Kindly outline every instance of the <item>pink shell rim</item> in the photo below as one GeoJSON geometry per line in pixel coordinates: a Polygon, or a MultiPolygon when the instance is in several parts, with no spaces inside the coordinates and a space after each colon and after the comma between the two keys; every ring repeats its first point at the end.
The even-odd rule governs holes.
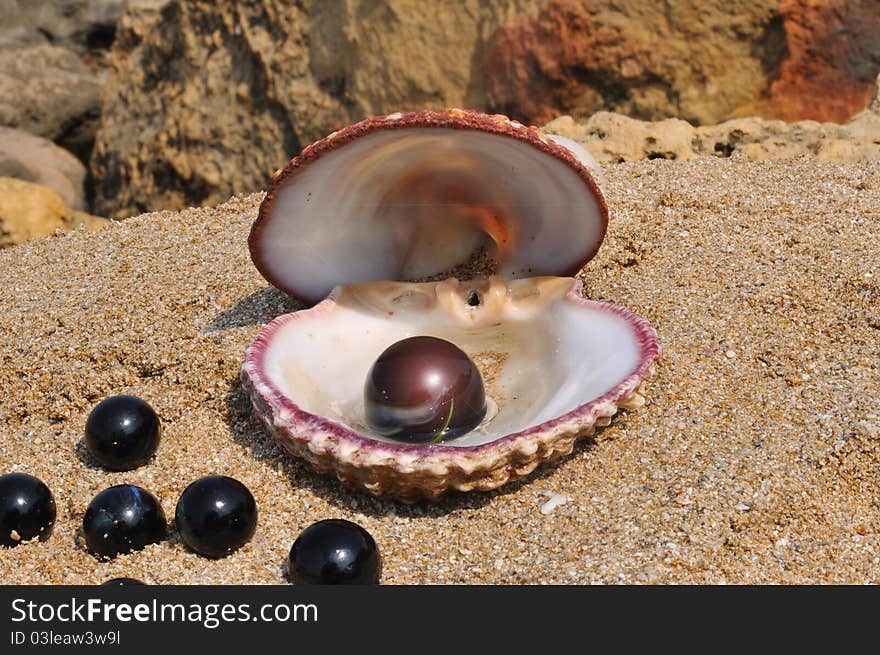
{"type": "MultiPolygon", "coordinates": [[[[333,435],[337,441],[335,449],[346,448],[387,452],[390,456],[401,455],[418,458],[427,458],[438,455],[467,456],[497,450],[514,450],[518,442],[525,441],[538,433],[550,433],[556,428],[586,417],[589,425],[595,421],[594,410],[609,403],[616,405],[639,387],[660,355],[660,348],[657,332],[646,319],[626,308],[604,301],[588,300],[581,295],[582,281],[575,279],[564,299],[585,307],[613,313],[626,321],[636,336],[639,348],[639,363],[625,379],[604,394],[585,403],[562,415],[539,424],[486,443],[472,446],[458,446],[413,444],[384,442],[364,435],[336,421],[304,410],[281,392],[265,373],[265,358],[274,335],[291,321],[315,319],[332,311],[339,288],[333,290],[327,298],[313,307],[278,316],[263,327],[247,350],[241,375],[247,375],[256,392],[271,406],[273,415],[284,414],[286,420],[314,426],[314,432],[325,432],[333,435]]],[[[309,438],[290,434],[291,438],[308,442],[309,438]]]]}
{"type": "Polygon", "coordinates": [[[596,255],[607,233],[609,222],[609,212],[606,200],[591,170],[585,165],[567,148],[549,139],[543,131],[533,126],[527,126],[501,114],[488,114],[474,110],[458,109],[433,110],[426,109],[370,117],[339,130],[309,145],[273,175],[248,237],[248,246],[252,261],[259,272],[270,284],[301,300],[313,303],[321,300],[301,293],[291,285],[285,284],[274,275],[271,267],[261,253],[261,239],[266,224],[270,221],[276,195],[283,186],[295,178],[305,167],[339,147],[370,133],[418,127],[425,127],[472,130],[519,140],[566,164],[578,175],[593,195],[599,208],[600,232],[592,248],[583,254],[583,260],[573,270],[535,271],[536,275],[573,276],[596,255]]]}

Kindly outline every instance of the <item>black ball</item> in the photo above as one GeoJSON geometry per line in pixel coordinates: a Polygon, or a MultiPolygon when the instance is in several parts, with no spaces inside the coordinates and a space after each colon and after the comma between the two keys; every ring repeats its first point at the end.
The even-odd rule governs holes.
{"type": "Polygon", "coordinates": [[[116,578],[110,579],[104,582],[101,586],[146,586],[146,583],[136,579],[132,578],[124,577],[116,578]]]}
{"type": "Polygon", "coordinates": [[[104,467],[113,471],[130,470],[148,462],[157,449],[160,439],[160,422],[156,413],[150,405],[137,397],[126,395],[119,395],[104,399],[91,412],[85,425],[85,443],[92,456],[104,467]]]}
{"type": "Polygon", "coordinates": [[[254,534],[257,523],[257,506],[251,493],[241,482],[226,476],[207,476],[193,482],[182,493],[176,507],[175,523],[183,541],[190,549],[204,556],[212,558],[224,557],[247,543],[254,534]]]}
{"type": "Polygon", "coordinates": [[[327,519],[313,524],[304,530],[293,544],[289,557],[289,575],[293,584],[378,584],[381,569],[381,560],[374,538],[360,525],[341,519],[327,519]]]}
{"type": "Polygon", "coordinates": [[[46,540],[52,532],[56,516],[56,507],[51,491],[42,481],[35,477],[24,473],[10,473],[0,476],[0,545],[12,547],[35,537],[42,541],[46,540]]]}
{"type": "Polygon", "coordinates": [[[157,498],[141,487],[123,484],[110,487],[99,493],[90,503],[85,514],[82,527],[88,549],[95,555],[101,558],[111,558],[117,555],[141,549],[149,544],[159,542],[165,537],[167,526],[165,515],[157,498]]]}

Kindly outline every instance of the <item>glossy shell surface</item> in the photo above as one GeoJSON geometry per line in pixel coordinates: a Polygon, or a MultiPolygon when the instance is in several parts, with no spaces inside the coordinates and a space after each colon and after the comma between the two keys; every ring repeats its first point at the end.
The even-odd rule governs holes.
{"type": "Polygon", "coordinates": [[[334,133],[310,146],[274,176],[249,237],[250,256],[267,281],[296,297],[312,303],[325,298],[334,286],[377,280],[419,281],[495,273],[507,280],[544,275],[571,276],[596,254],[608,226],[608,210],[595,179],[598,167],[586,151],[575,143],[500,116],[461,110],[396,114],[369,119],[334,133]]]}

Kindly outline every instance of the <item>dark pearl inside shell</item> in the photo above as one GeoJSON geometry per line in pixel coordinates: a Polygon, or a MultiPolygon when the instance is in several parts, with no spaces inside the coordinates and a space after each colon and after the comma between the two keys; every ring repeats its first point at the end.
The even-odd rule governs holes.
{"type": "Polygon", "coordinates": [[[413,443],[433,443],[458,437],[474,429],[486,415],[486,403],[483,381],[476,366],[460,348],[445,340],[428,336],[418,336],[405,339],[392,345],[381,354],[369,371],[365,386],[365,411],[368,424],[380,434],[398,440],[413,443]]]}

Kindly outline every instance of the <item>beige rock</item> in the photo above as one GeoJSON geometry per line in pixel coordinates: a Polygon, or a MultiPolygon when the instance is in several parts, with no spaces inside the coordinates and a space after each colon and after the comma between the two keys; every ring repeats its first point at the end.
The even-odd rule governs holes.
{"type": "MultiPolygon", "coordinates": [[[[747,143],[735,149],[738,154],[748,159],[755,160],[790,159],[805,154],[806,150],[802,144],[788,142],[783,139],[776,139],[764,142],[754,143],[747,143]]],[[[718,154],[724,156],[722,152],[718,154]]]]}
{"type": "Polygon", "coordinates": [[[880,76],[878,74],[872,97],[865,110],[855,115],[847,124],[847,128],[849,132],[853,137],[869,143],[880,144],[880,76]]]}
{"type": "Polygon", "coordinates": [[[547,131],[572,138],[588,146],[588,150],[600,161],[613,162],[633,161],[647,158],[688,159],[697,156],[692,147],[695,128],[685,121],[677,119],[668,119],[655,123],[636,120],[620,114],[599,111],[583,124],[578,124],[569,116],[560,117],[544,126],[547,131]]]}
{"type": "Polygon", "coordinates": [[[59,195],[64,204],[75,210],[82,211],[86,208],[84,186],[87,171],[82,163],[70,153],[43,138],[10,128],[0,127],[0,177],[11,177],[38,184],[47,187],[59,195]]]}
{"type": "Polygon", "coordinates": [[[820,141],[815,153],[818,159],[829,161],[859,161],[865,159],[870,159],[880,155],[880,151],[875,144],[867,143],[860,143],[852,140],[828,138],[820,141]]]}
{"type": "Polygon", "coordinates": [[[170,4],[172,0],[128,0],[124,13],[120,16],[116,24],[116,32],[113,46],[117,68],[141,42],[152,26],[160,17],[163,9],[170,4]]]}
{"type": "Polygon", "coordinates": [[[878,74],[876,78],[874,87],[871,99],[865,111],[867,113],[871,113],[880,117],[880,74],[878,74]]]}
{"type": "Polygon", "coordinates": [[[66,207],[58,195],[46,187],[12,178],[0,177],[0,248],[11,246],[33,239],[53,234],[57,229],[72,229],[82,226],[88,229],[96,229],[111,223],[106,219],[72,210],[66,207]]]}
{"type": "MultiPolygon", "coordinates": [[[[0,28],[0,50],[14,49],[45,45],[47,41],[44,35],[37,31],[26,27],[16,26],[7,26],[4,28],[0,28]]],[[[0,0],[0,15],[4,10],[3,2],[9,0],[0,0]]]]}
{"type": "Polygon", "coordinates": [[[749,159],[785,159],[811,153],[821,160],[842,161],[880,160],[880,76],[873,100],[865,110],[843,125],[811,121],[785,122],[754,117],[735,119],[715,125],[694,127],[684,121],[671,119],[657,122],[646,122],[607,112],[599,112],[580,124],[569,116],[560,117],[546,124],[543,129],[577,140],[601,162],[633,161],[652,158],[683,159],[709,155],[727,157],[735,152],[749,159]]]}
{"type": "Polygon", "coordinates": [[[217,203],[234,193],[262,189],[270,175],[306,145],[347,124],[371,114],[433,106],[485,105],[483,82],[474,74],[483,25],[498,24],[504,12],[539,5],[543,0],[504,0],[490,5],[479,0],[462,0],[454,12],[442,3],[425,3],[412,0],[325,0],[313,3],[268,0],[252,4],[218,4],[204,0],[171,0],[158,11],[130,10],[120,19],[119,40],[114,46],[112,73],[103,99],[102,118],[91,163],[96,193],[96,212],[122,217],[150,209],[217,203]]]}

